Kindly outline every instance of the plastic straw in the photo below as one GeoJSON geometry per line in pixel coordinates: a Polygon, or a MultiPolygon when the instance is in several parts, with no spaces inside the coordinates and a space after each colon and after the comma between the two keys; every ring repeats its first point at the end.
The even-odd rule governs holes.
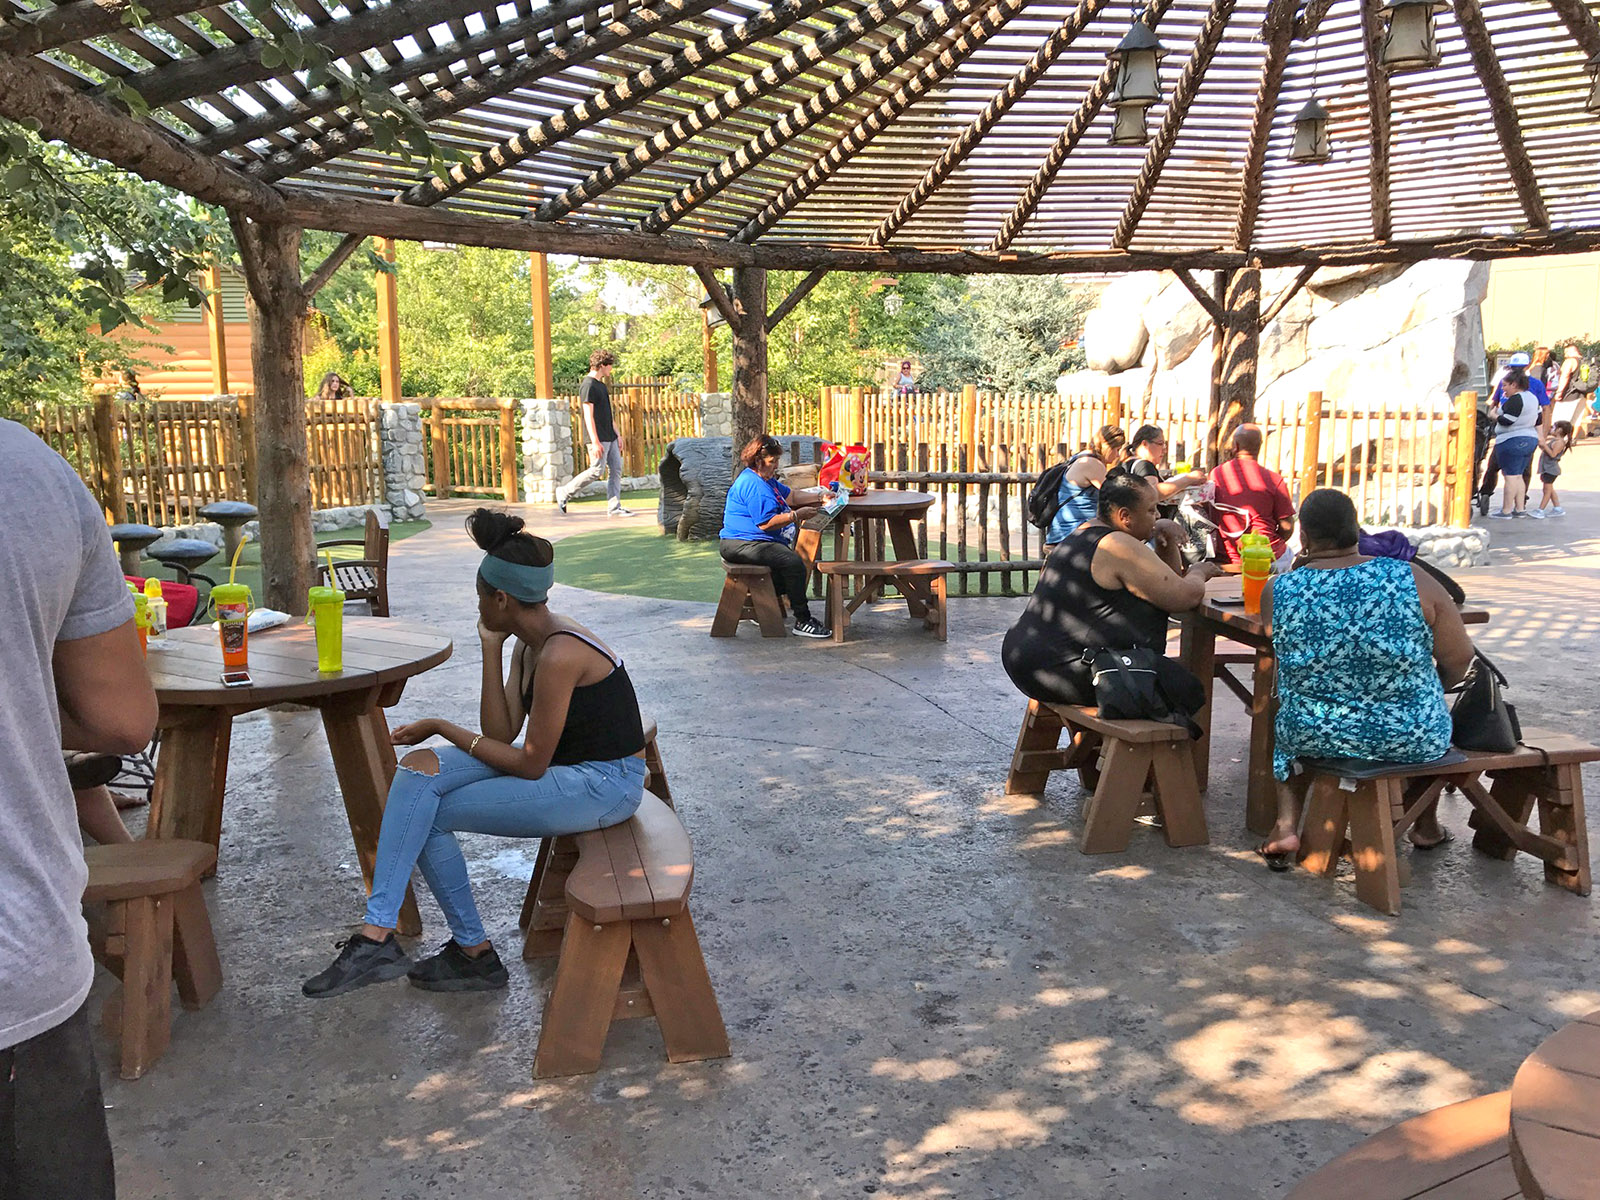
{"type": "Polygon", "coordinates": [[[324,550],[323,555],[326,563],[328,575],[328,584],[329,588],[337,586],[335,582],[333,562],[331,552],[324,550]]]}
{"type": "Polygon", "coordinates": [[[249,539],[248,535],[241,537],[230,564],[229,581],[230,586],[235,583],[235,575],[240,555],[244,546],[249,539]]]}

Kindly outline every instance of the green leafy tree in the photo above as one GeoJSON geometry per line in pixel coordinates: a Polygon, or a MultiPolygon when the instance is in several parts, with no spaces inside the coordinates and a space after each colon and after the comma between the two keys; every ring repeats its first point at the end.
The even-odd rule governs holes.
{"type": "Polygon", "coordinates": [[[949,388],[972,382],[1006,391],[1053,391],[1058,374],[1083,367],[1083,352],[1076,346],[1085,318],[1094,305],[1098,291],[1061,276],[1016,277],[1004,276],[974,276],[961,285],[936,292],[937,318],[924,324],[916,348],[923,366],[925,386],[949,388]]]}

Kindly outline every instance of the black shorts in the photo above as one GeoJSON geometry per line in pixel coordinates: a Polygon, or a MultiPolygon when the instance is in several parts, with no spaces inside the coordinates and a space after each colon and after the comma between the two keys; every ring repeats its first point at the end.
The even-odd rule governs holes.
{"type": "Polygon", "coordinates": [[[1542,483],[1547,484],[1554,484],[1560,476],[1557,474],[1545,474],[1541,473],[1540,478],[1542,483]]]}

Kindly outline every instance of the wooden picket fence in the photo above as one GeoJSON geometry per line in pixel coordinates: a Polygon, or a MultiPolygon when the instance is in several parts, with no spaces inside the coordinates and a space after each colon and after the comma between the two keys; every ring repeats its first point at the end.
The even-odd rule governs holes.
{"type": "MultiPolygon", "coordinates": [[[[672,377],[614,378],[610,384],[614,423],[623,444],[624,473],[631,477],[655,473],[669,443],[676,438],[701,436],[700,396],[698,392],[681,390],[672,377]]],[[[575,474],[584,470],[591,464],[581,405],[575,393],[569,397],[575,474]]]]}
{"type": "Polygon", "coordinates": [[[363,505],[378,502],[384,495],[383,474],[378,434],[376,401],[369,398],[313,399],[307,399],[307,440],[313,507],[317,509],[363,505]]]}
{"type": "Polygon", "coordinates": [[[515,504],[519,495],[520,404],[516,400],[480,398],[419,398],[424,438],[431,450],[425,458],[428,493],[442,499],[455,495],[494,497],[515,504]]]}

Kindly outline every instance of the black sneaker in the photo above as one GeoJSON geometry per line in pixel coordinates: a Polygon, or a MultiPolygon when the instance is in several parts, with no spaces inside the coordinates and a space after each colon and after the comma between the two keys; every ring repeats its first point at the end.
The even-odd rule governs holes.
{"type": "Polygon", "coordinates": [[[795,621],[793,628],[793,633],[798,636],[816,639],[825,639],[831,637],[831,629],[811,618],[800,618],[795,621]]]}
{"type": "Polygon", "coordinates": [[[560,512],[566,516],[568,509],[568,498],[564,496],[558,495],[557,500],[557,504],[560,512]]]}
{"type": "Polygon", "coordinates": [[[306,981],[302,987],[303,995],[313,998],[323,998],[337,996],[367,985],[396,978],[407,973],[413,964],[393,935],[379,943],[356,932],[347,940],[337,943],[341,952],[329,967],[306,981]]]}
{"type": "Polygon", "coordinates": [[[1479,514],[1487,517],[1492,496],[1487,493],[1480,493],[1477,498],[1477,502],[1479,514]]]}
{"type": "Polygon", "coordinates": [[[485,991],[505,988],[508,983],[508,974],[492,946],[482,954],[475,957],[468,954],[452,939],[445,943],[435,955],[417,962],[407,973],[409,981],[413,986],[426,990],[444,992],[485,991]]]}

